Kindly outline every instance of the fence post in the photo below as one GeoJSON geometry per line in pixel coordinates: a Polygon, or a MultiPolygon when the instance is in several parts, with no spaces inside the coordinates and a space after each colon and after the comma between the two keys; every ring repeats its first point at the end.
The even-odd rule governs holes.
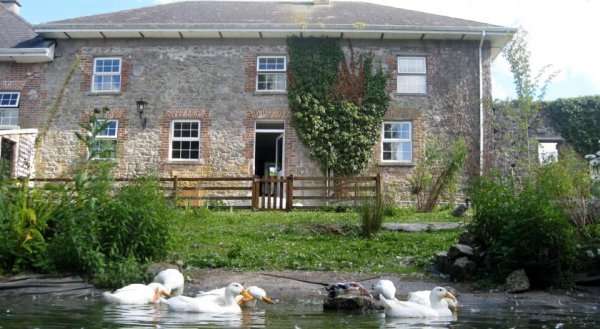
{"type": "Polygon", "coordinates": [[[286,211],[291,211],[293,208],[293,198],[294,190],[293,192],[294,186],[294,179],[293,175],[289,175],[287,179],[286,200],[286,211]]]}
{"type": "Polygon", "coordinates": [[[381,181],[381,175],[382,174],[378,173],[375,178],[376,190],[376,199],[377,203],[381,203],[382,199],[382,193],[381,186],[382,188],[381,181]]]}
{"type": "Polygon", "coordinates": [[[175,205],[177,205],[177,196],[178,184],[178,180],[177,176],[174,176],[173,179],[173,195],[172,195],[175,205]]]}
{"type": "Polygon", "coordinates": [[[251,200],[253,210],[258,210],[259,204],[259,183],[257,180],[257,176],[254,176],[253,180],[252,181],[252,202],[251,200]]]}

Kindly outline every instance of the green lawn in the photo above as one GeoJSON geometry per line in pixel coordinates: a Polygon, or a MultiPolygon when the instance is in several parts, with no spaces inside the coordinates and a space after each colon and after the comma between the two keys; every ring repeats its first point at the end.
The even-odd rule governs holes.
{"type": "MultiPolygon", "coordinates": [[[[210,212],[202,211],[185,211],[182,216],[176,216],[172,232],[173,238],[169,248],[171,261],[182,260],[185,264],[202,268],[224,268],[246,270],[281,270],[286,269],[335,271],[412,273],[421,271],[435,252],[447,249],[457,236],[459,231],[448,231],[433,233],[409,233],[381,232],[371,240],[363,239],[359,234],[359,219],[357,214],[352,212],[345,213],[296,211],[288,213],[283,212],[219,211],[210,212]],[[406,265],[406,257],[414,257],[413,261],[406,265]]],[[[415,221],[411,214],[397,214],[386,221],[400,221],[404,218],[415,221]]],[[[444,215],[430,216],[429,221],[439,221],[444,215]]]]}

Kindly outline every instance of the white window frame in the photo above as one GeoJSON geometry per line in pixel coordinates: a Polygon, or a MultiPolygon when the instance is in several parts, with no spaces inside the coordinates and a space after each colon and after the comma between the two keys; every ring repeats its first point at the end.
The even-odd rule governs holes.
{"type": "Polygon", "coordinates": [[[93,93],[117,93],[121,91],[122,87],[122,66],[123,62],[121,57],[97,57],[92,60],[94,61],[93,65],[92,78],[91,88],[93,93]],[[101,90],[96,89],[96,85],[95,78],[97,76],[116,76],[117,74],[120,78],[119,89],[101,90]],[[119,73],[113,72],[96,72],[97,64],[97,60],[119,60],[119,73]]]}
{"type": "Polygon", "coordinates": [[[1,93],[0,91],[0,95],[9,95],[16,94],[17,96],[16,104],[14,105],[1,105],[0,103],[0,108],[19,108],[20,102],[21,93],[17,91],[2,91],[1,93]]]}
{"type": "Polygon", "coordinates": [[[413,152],[414,148],[413,139],[413,125],[411,121],[402,121],[383,121],[381,128],[381,143],[380,148],[381,146],[380,158],[382,163],[412,163],[414,155],[413,152]],[[384,143],[392,143],[396,142],[402,142],[404,143],[409,142],[411,147],[410,158],[409,160],[384,160],[384,143]],[[409,139],[397,138],[385,138],[385,124],[408,124],[409,128],[409,139]]]}
{"type": "MultiPolygon", "coordinates": [[[[17,91],[0,91],[0,95],[17,95],[16,104],[14,105],[0,105],[0,111],[4,112],[5,117],[12,118],[14,117],[16,119],[15,124],[3,124],[0,121],[0,129],[13,129],[19,127],[19,113],[20,101],[21,93],[17,91]]],[[[8,121],[5,123],[13,123],[8,121]]]]}
{"type": "Polygon", "coordinates": [[[427,95],[428,91],[427,62],[427,56],[418,56],[398,55],[397,58],[397,70],[396,93],[406,95],[427,95]],[[405,92],[400,90],[399,86],[400,76],[419,77],[425,77],[425,88],[424,92],[420,93],[410,92],[405,92]],[[416,59],[423,60],[424,64],[424,72],[405,72],[401,71],[400,60],[403,59],[416,59]]]}
{"type": "Polygon", "coordinates": [[[201,142],[201,133],[202,129],[200,120],[182,119],[172,120],[170,125],[169,140],[169,152],[168,157],[169,161],[176,162],[199,162],[201,158],[200,152],[202,147],[201,142]],[[198,159],[181,159],[173,158],[173,142],[177,141],[198,141],[198,159]],[[198,123],[198,137],[174,137],[174,131],[175,123],[198,123]]]}
{"type": "MultiPolygon", "coordinates": [[[[116,119],[101,119],[97,121],[103,124],[107,122],[115,122],[115,134],[114,136],[108,135],[102,135],[98,134],[96,137],[97,140],[111,140],[118,141],[119,121],[116,119]]],[[[118,156],[117,151],[117,149],[115,149],[115,158],[109,158],[95,157],[94,160],[116,160],[118,156]]]]}
{"type": "Polygon", "coordinates": [[[259,93],[285,92],[287,91],[287,56],[283,55],[263,55],[257,56],[256,63],[256,72],[255,91],[259,93]],[[285,83],[285,88],[283,89],[261,90],[260,91],[258,87],[259,83],[259,75],[262,73],[282,73],[286,76],[285,83]],[[262,71],[260,68],[260,59],[267,59],[272,58],[278,59],[283,58],[284,60],[284,68],[281,70],[276,69],[274,70],[263,69],[262,71]]]}

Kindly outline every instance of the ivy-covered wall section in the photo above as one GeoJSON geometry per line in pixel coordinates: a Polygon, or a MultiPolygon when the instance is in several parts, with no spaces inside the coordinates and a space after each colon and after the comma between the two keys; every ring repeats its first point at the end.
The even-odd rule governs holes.
{"type": "Polygon", "coordinates": [[[290,59],[288,68],[289,72],[289,83],[288,92],[289,104],[293,114],[293,123],[300,138],[314,159],[318,161],[323,172],[343,176],[355,175],[365,169],[372,157],[372,150],[379,137],[381,124],[389,103],[389,97],[386,92],[387,76],[380,67],[376,67],[370,54],[355,54],[350,43],[348,57],[344,54],[339,40],[323,38],[300,38],[294,37],[287,40],[290,59]]]}
{"type": "Polygon", "coordinates": [[[569,145],[571,145],[580,155],[592,154],[598,152],[598,145],[600,138],[600,96],[583,97],[562,99],[543,104],[543,111],[549,118],[552,126],[556,129],[569,145]]]}

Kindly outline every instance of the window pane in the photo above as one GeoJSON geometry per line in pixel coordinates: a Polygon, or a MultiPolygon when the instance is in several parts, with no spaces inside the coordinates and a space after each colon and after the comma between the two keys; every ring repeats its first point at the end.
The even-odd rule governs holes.
{"type": "Polygon", "coordinates": [[[16,92],[3,92],[5,93],[0,93],[0,106],[5,107],[18,107],[18,102],[20,93],[16,92]]]}
{"type": "Polygon", "coordinates": [[[117,120],[110,120],[108,123],[107,127],[101,132],[98,135],[98,137],[112,137],[116,138],[117,136],[117,120]]]}
{"type": "Polygon", "coordinates": [[[116,159],[116,153],[117,141],[113,139],[109,140],[105,139],[96,140],[96,141],[92,147],[92,149],[95,154],[95,158],[100,159],[116,159]]]}
{"type": "Polygon", "coordinates": [[[258,71],[285,71],[285,66],[286,58],[284,57],[267,57],[263,56],[258,58],[258,71]]]}
{"type": "Polygon", "coordinates": [[[409,142],[384,142],[383,160],[398,161],[407,161],[407,162],[412,160],[412,144],[409,142]]]}
{"type": "Polygon", "coordinates": [[[399,75],[397,81],[397,93],[420,94],[426,94],[427,89],[426,88],[426,75],[399,75]]]}
{"type": "Polygon", "coordinates": [[[258,77],[257,90],[262,91],[285,91],[287,84],[287,78],[286,73],[259,73],[258,77]]]}
{"type": "Polygon", "coordinates": [[[406,122],[401,122],[397,123],[384,124],[384,139],[404,139],[409,140],[411,139],[410,132],[410,123],[406,122]]]}
{"type": "Polygon", "coordinates": [[[398,73],[411,74],[426,74],[426,61],[425,57],[398,57],[398,73]]]}
{"type": "Polygon", "coordinates": [[[17,126],[18,126],[18,116],[19,110],[16,108],[7,108],[5,109],[0,109],[0,130],[4,127],[9,128],[13,128],[17,126]]]}

